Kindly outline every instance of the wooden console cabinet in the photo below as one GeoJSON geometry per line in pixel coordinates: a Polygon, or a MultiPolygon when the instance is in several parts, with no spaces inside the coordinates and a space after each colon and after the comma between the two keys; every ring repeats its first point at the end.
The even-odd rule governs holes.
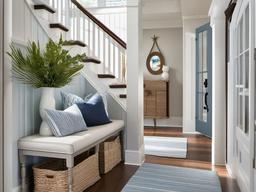
{"type": "Polygon", "coordinates": [[[144,114],[145,118],[160,119],[169,117],[169,83],[161,80],[157,81],[150,80],[146,80],[145,82],[144,80],[144,114]]]}

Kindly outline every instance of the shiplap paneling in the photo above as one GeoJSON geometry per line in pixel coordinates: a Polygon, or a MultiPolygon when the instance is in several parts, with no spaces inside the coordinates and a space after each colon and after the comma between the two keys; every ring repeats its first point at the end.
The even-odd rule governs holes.
{"type": "MultiPolygon", "coordinates": [[[[13,174],[13,189],[17,189],[20,184],[18,157],[17,140],[22,137],[33,134],[38,133],[41,121],[39,113],[39,105],[41,93],[41,89],[35,89],[30,86],[19,83],[20,82],[13,81],[13,128],[15,135],[13,135],[13,145],[12,149],[13,154],[13,158],[11,161],[13,162],[13,166],[12,170],[13,174]]],[[[48,40],[48,37],[38,22],[33,16],[26,4],[24,0],[14,0],[13,7],[13,38],[15,45],[25,52],[24,43],[26,44],[29,41],[38,41],[42,47],[45,45],[48,40]]],[[[88,82],[83,76],[78,76],[68,85],[62,88],[56,89],[55,93],[56,105],[56,109],[61,109],[60,91],[70,92],[78,95],[79,96],[83,97],[91,93],[95,93],[96,91],[88,82]]],[[[119,105],[112,97],[108,96],[108,109],[110,118],[115,119],[126,119],[126,114],[119,105]]],[[[31,166],[36,163],[43,159],[35,158],[29,158],[28,165],[28,173],[32,172],[31,166]]]]}

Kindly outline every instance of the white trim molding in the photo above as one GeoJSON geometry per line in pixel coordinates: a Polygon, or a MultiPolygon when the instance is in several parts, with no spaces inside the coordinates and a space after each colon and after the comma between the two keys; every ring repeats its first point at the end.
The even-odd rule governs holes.
{"type": "MultiPolygon", "coordinates": [[[[157,126],[162,127],[178,127],[178,128],[182,127],[182,117],[172,117],[168,119],[156,119],[157,126]]],[[[153,119],[144,119],[144,126],[154,126],[154,122],[153,119]]]]}
{"type": "Polygon", "coordinates": [[[226,168],[229,176],[234,179],[235,179],[235,174],[233,172],[231,167],[227,164],[226,163],[226,168]]]}
{"type": "MultiPolygon", "coordinates": [[[[12,191],[13,179],[13,150],[12,152],[13,145],[13,141],[12,134],[13,136],[12,109],[12,91],[11,68],[11,63],[10,59],[6,53],[4,56],[4,191],[12,191]]],[[[11,41],[12,33],[12,23],[13,25],[12,16],[12,0],[4,0],[4,51],[5,53],[10,50],[9,45],[11,41]]]]}
{"type": "Polygon", "coordinates": [[[139,151],[125,150],[125,164],[131,165],[135,165],[139,166],[143,164],[145,159],[144,152],[144,144],[143,144],[140,149],[139,151]]]}
{"type": "Polygon", "coordinates": [[[19,186],[14,188],[13,188],[12,192],[21,192],[21,186],[19,186]]]}

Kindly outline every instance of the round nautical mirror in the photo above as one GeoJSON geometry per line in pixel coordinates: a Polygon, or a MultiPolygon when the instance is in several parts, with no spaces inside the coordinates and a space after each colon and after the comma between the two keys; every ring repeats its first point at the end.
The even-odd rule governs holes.
{"type": "Polygon", "coordinates": [[[162,69],[164,64],[165,66],[165,63],[163,55],[159,52],[152,52],[148,55],[147,62],[147,68],[150,73],[155,74],[157,75],[162,73],[163,72],[162,69]]]}
{"type": "Polygon", "coordinates": [[[146,61],[147,68],[150,73],[154,75],[158,75],[162,73],[163,71],[162,69],[165,64],[165,61],[163,56],[158,45],[157,41],[158,37],[154,35],[152,38],[153,42],[153,44],[146,61]],[[153,51],[154,47],[155,48],[155,46],[158,51],[153,51]]]}

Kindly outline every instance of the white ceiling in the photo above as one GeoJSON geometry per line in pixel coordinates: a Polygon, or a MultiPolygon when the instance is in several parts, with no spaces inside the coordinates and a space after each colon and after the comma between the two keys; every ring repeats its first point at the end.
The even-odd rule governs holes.
{"type": "Polygon", "coordinates": [[[208,16],[208,11],[209,11],[212,0],[180,0],[182,16],[185,17],[189,17],[204,16],[208,16]]]}
{"type": "Polygon", "coordinates": [[[143,28],[161,28],[178,27],[182,27],[182,24],[183,18],[198,18],[207,17],[210,6],[212,0],[142,0],[142,6],[143,24],[143,28]]]}

